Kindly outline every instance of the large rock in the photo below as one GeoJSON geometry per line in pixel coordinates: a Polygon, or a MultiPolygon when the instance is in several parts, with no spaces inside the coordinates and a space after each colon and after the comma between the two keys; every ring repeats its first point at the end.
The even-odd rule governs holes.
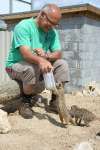
{"type": "Polygon", "coordinates": [[[3,133],[1,134],[6,133],[7,133],[11,130],[11,126],[8,120],[7,113],[4,111],[0,109],[0,133],[3,133]]]}

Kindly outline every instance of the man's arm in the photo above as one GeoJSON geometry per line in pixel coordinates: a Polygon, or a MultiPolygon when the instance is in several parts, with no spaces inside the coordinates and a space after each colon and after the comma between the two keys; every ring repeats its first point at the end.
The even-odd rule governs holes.
{"type": "Polygon", "coordinates": [[[41,48],[37,48],[34,50],[37,55],[42,57],[52,62],[53,61],[58,60],[56,59],[61,59],[62,53],[61,51],[58,51],[45,53],[43,49],[41,48]]]}
{"type": "Polygon", "coordinates": [[[48,53],[46,53],[45,58],[48,60],[52,62],[52,61],[56,61],[57,59],[61,59],[62,55],[62,52],[61,51],[58,51],[54,52],[50,53],[52,52],[48,53]]]}
{"type": "Polygon", "coordinates": [[[38,64],[42,72],[47,72],[53,69],[53,67],[49,61],[42,57],[37,55],[32,54],[32,53],[29,48],[30,47],[25,46],[21,46],[20,49],[20,51],[24,59],[29,62],[32,63],[38,64]]]}

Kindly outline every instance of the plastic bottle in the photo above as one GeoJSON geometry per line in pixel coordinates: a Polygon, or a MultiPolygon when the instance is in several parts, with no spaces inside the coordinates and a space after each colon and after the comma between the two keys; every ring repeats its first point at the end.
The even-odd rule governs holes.
{"type": "Polygon", "coordinates": [[[45,86],[46,89],[51,90],[55,90],[56,88],[55,80],[53,74],[53,72],[51,71],[47,73],[45,73],[43,74],[45,86]]]}

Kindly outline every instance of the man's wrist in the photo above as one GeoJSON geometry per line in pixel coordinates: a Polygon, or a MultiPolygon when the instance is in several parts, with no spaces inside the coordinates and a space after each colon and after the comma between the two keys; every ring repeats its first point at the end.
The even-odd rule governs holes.
{"type": "Polygon", "coordinates": [[[52,54],[51,53],[47,53],[46,52],[45,57],[47,60],[51,60],[52,58],[52,54]]]}

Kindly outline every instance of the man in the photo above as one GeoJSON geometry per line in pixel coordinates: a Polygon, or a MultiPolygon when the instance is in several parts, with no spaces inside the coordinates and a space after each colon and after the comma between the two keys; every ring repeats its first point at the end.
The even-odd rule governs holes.
{"type": "MultiPolygon", "coordinates": [[[[22,117],[27,118],[32,118],[33,116],[33,112],[31,108],[31,100],[33,91],[35,95],[35,90],[36,90],[41,87],[39,83],[40,83],[40,80],[41,76],[44,72],[48,72],[52,70],[53,70],[54,76],[56,81],[59,81],[64,83],[68,81],[69,80],[68,75],[68,66],[65,61],[61,59],[61,48],[57,31],[54,28],[59,22],[61,18],[61,13],[59,8],[54,4],[46,4],[41,10],[36,18],[25,19],[16,25],[16,26],[14,30],[12,43],[9,54],[6,64],[6,70],[8,74],[12,79],[22,83],[23,94],[22,95],[22,103],[19,109],[19,112],[22,117]]],[[[56,97],[53,93],[52,98],[50,105],[53,107],[56,97]]],[[[43,88],[39,91],[39,92],[43,90],[43,88]]]]}

